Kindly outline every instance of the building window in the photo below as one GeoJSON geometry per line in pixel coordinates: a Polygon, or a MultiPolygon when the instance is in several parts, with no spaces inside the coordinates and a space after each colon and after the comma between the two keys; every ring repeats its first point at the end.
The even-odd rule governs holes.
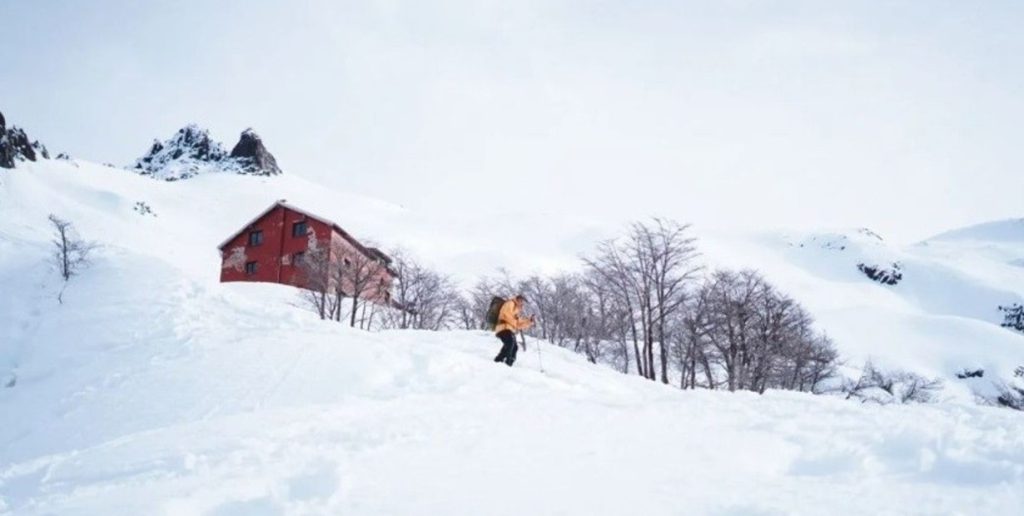
{"type": "Polygon", "coordinates": [[[250,261],[245,264],[245,271],[246,275],[254,275],[257,271],[257,267],[258,265],[256,261],[250,261]]]}
{"type": "Polygon", "coordinates": [[[249,233],[249,246],[258,246],[262,244],[263,240],[263,230],[254,230],[249,233]]]}
{"type": "Polygon", "coordinates": [[[307,224],[304,220],[293,224],[293,232],[292,230],[293,237],[303,237],[307,235],[307,224]]]}

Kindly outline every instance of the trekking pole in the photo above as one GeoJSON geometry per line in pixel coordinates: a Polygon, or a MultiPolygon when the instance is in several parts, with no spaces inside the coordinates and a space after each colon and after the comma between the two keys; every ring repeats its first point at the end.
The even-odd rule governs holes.
{"type": "Polygon", "coordinates": [[[535,346],[537,351],[540,370],[543,374],[545,372],[542,361],[541,357],[541,353],[539,343],[535,343],[535,346]]]}
{"type": "MultiPolygon", "coordinates": [[[[535,343],[535,347],[537,351],[540,370],[543,374],[544,371],[539,343],[535,343]]],[[[519,333],[523,343],[524,350],[526,349],[526,345],[525,334],[520,329],[519,333]]]]}

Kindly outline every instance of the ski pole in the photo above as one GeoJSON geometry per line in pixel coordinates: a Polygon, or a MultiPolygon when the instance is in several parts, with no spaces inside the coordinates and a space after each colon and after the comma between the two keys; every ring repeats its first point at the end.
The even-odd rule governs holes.
{"type": "MultiPolygon", "coordinates": [[[[545,372],[544,371],[539,343],[535,343],[535,347],[537,351],[538,357],[538,361],[541,372],[545,372]]],[[[526,345],[525,334],[520,329],[519,333],[523,343],[524,350],[526,349],[526,345]]]]}
{"type": "Polygon", "coordinates": [[[538,361],[541,373],[545,372],[542,361],[541,357],[541,353],[539,343],[535,343],[535,347],[537,351],[538,357],[538,361]]]}

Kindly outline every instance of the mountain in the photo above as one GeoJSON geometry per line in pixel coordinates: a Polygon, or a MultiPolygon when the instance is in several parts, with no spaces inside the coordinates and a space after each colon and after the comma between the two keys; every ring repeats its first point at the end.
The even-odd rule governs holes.
{"type": "Polygon", "coordinates": [[[979,224],[942,233],[927,240],[925,242],[961,241],[992,242],[1015,244],[1021,244],[1024,240],[1024,218],[1010,219],[979,224]]]}
{"type": "Polygon", "coordinates": [[[1024,335],[1000,327],[1004,315],[998,308],[1024,302],[1024,269],[1013,262],[1024,257],[1024,243],[932,240],[910,245],[889,242],[870,230],[851,229],[814,232],[767,232],[755,234],[708,235],[701,241],[709,266],[750,267],[760,270],[778,287],[808,308],[851,366],[871,362],[943,380],[945,396],[965,401],[981,396],[991,396],[1001,383],[1019,381],[1016,371],[1024,362],[1024,335]],[[959,378],[964,371],[983,371],[983,378],[959,378]]]}
{"type": "Polygon", "coordinates": [[[0,112],[0,168],[14,168],[18,161],[35,161],[39,159],[49,159],[49,153],[45,146],[38,141],[31,141],[24,130],[12,125],[8,129],[4,116],[0,112]]]}
{"type": "Polygon", "coordinates": [[[194,124],[190,124],[176,132],[172,137],[162,142],[155,140],[148,151],[130,167],[141,175],[169,181],[173,181],[190,178],[202,173],[215,172],[227,172],[245,175],[270,176],[281,174],[275,158],[265,147],[260,137],[251,129],[245,130],[230,153],[225,150],[222,144],[212,139],[208,131],[194,124]]]}
{"type": "MultiPolygon", "coordinates": [[[[745,514],[1016,513],[1024,502],[1024,447],[1020,412],[977,405],[973,397],[1014,379],[1014,368],[1024,364],[1024,335],[999,327],[996,305],[1022,301],[1024,270],[1006,258],[1022,248],[1010,241],[943,239],[908,246],[890,243],[868,230],[699,234],[708,267],[754,267],[812,312],[852,368],[866,359],[944,379],[941,400],[929,405],[881,406],[795,392],[742,393],[682,391],[589,363],[581,356],[533,338],[514,369],[491,363],[498,342],[488,332],[359,331],[321,320],[297,305],[297,294],[287,286],[219,283],[218,243],[279,198],[335,220],[356,236],[372,238],[387,248],[402,245],[436,263],[492,267],[489,236],[384,202],[332,190],[289,173],[259,180],[199,169],[188,181],[158,181],[83,161],[52,160],[20,164],[0,181],[0,403],[0,514],[603,514],[644,513],[745,514]],[[50,213],[74,223],[76,233],[98,244],[88,268],[65,284],[51,266],[50,213]],[[898,266],[903,278],[894,284],[870,278],[859,265],[898,266]],[[963,369],[983,370],[983,377],[957,378],[963,369]]],[[[209,158],[225,151],[198,131],[182,136],[176,159],[165,144],[155,153],[170,162],[223,163],[209,158]]],[[[559,221],[529,226],[536,241],[558,240],[559,221]]],[[[537,252],[533,261],[562,260],[537,252]]]]}

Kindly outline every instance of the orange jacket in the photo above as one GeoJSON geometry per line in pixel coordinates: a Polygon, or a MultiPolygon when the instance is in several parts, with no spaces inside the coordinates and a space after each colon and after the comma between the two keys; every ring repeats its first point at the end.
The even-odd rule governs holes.
{"type": "Polygon", "coordinates": [[[533,324],[531,320],[526,318],[520,318],[519,314],[520,309],[516,304],[514,299],[508,299],[502,306],[499,312],[498,323],[493,330],[497,333],[507,330],[515,331],[528,329],[533,324]]]}

